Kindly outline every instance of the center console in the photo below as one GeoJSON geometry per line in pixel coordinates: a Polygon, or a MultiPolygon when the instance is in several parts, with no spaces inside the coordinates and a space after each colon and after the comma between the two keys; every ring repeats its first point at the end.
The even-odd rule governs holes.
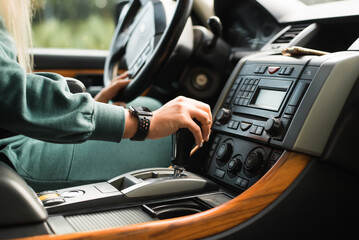
{"type": "Polygon", "coordinates": [[[213,130],[216,135],[207,157],[208,165],[207,174],[237,189],[244,190],[253,185],[277,160],[281,155],[284,149],[283,142],[292,120],[296,116],[298,108],[305,93],[319,67],[306,67],[309,58],[296,59],[279,56],[269,56],[247,60],[236,74],[232,75],[232,79],[221,105],[217,113],[213,130]]]}
{"type": "Polygon", "coordinates": [[[234,70],[221,95],[214,111],[216,118],[212,130],[212,142],[205,156],[206,162],[203,174],[217,182],[240,192],[245,190],[251,186],[267,172],[276,162],[284,150],[296,151],[315,156],[322,155],[335,123],[340,116],[341,110],[351,90],[357,79],[358,71],[356,67],[358,56],[358,52],[339,52],[322,56],[311,55],[307,56],[287,57],[280,54],[260,54],[241,61],[234,70]]]}

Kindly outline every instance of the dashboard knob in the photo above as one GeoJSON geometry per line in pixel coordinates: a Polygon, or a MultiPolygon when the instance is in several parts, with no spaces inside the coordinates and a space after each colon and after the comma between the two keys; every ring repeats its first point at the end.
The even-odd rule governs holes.
{"type": "Polygon", "coordinates": [[[263,161],[263,157],[261,153],[258,151],[253,151],[248,154],[244,164],[244,167],[248,172],[253,173],[258,173],[258,169],[259,170],[261,165],[263,161]]]}
{"type": "Polygon", "coordinates": [[[222,143],[218,148],[216,152],[216,157],[219,161],[223,162],[227,162],[231,156],[233,152],[233,147],[231,143],[222,143]]]}
{"type": "Polygon", "coordinates": [[[269,119],[268,119],[265,125],[265,131],[270,135],[274,136],[278,136],[280,134],[283,127],[283,123],[282,123],[281,119],[277,118],[271,118],[269,119]]]}
{"type": "Polygon", "coordinates": [[[224,124],[228,123],[228,122],[231,118],[231,110],[230,110],[226,108],[221,108],[218,113],[216,119],[218,121],[222,124],[224,124]]]}
{"type": "Polygon", "coordinates": [[[236,157],[232,159],[228,164],[228,170],[229,172],[236,173],[240,171],[242,167],[242,162],[241,162],[240,158],[236,157]]]}

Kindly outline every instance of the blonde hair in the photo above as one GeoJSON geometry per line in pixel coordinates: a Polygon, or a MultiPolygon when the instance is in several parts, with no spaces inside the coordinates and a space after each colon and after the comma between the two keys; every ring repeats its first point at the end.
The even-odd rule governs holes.
{"type": "Polygon", "coordinates": [[[14,39],[17,48],[18,60],[19,64],[23,66],[25,70],[29,72],[32,71],[33,63],[33,57],[29,54],[28,50],[32,45],[31,23],[32,13],[31,0],[0,0],[0,10],[1,16],[8,30],[14,39]]]}

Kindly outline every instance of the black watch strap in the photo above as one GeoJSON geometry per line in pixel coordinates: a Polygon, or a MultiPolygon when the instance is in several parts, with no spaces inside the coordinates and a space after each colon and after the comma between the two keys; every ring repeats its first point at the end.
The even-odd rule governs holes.
{"type": "Polygon", "coordinates": [[[138,119],[138,125],[137,130],[135,134],[130,140],[137,141],[141,141],[145,140],[147,136],[149,131],[150,125],[151,116],[147,116],[137,115],[138,119]]]}
{"type": "Polygon", "coordinates": [[[152,114],[152,112],[146,107],[137,107],[129,106],[130,113],[138,118],[138,123],[137,130],[135,134],[130,140],[137,141],[141,141],[145,140],[147,136],[149,131],[152,114]]]}

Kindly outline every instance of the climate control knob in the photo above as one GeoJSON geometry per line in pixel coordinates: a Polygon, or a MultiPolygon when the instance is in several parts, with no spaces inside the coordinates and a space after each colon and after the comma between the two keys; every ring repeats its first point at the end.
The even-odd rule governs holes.
{"type": "Polygon", "coordinates": [[[216,120],[222,124],[224,124],[228,123],[231,118],[231,110],[230,110],[226,108],[221,108],[218,113],[216,119],[216,120]]]}
{"type": "Polygon", "coordinates": [[[236,173],[240,171],[242,167],[242,163],[240,157],[237,156],[237,157],[232,158],[228,164],[228,171],[232,173],[236,173]]]}
{"type": "Polygon", "coordinates": [[[227,162],[230,158],[233,152],[233,148],[232,144],[227,142],[228,143],[222,143],[218,148],[216,152],[216,157],[219,161],[223,162],[227,162]]]}
{"type": "Polygon", "coordinates": [[[259,170],[263,161],[263,156],[261,152],[259,151],[253,151],[248,154],[244,164],[245,171],[246,170],[251,173],[258,173],[259,170]]]}
{"type": "Polygon", "coordinates": [[[265,130],[269,135],[276,136],[280,135],[281,132],[283,127],[283,123],[282,123],[281,119],[277,118],[271,118],[269,119],[268,119],[265,125],[265,130]]]}

